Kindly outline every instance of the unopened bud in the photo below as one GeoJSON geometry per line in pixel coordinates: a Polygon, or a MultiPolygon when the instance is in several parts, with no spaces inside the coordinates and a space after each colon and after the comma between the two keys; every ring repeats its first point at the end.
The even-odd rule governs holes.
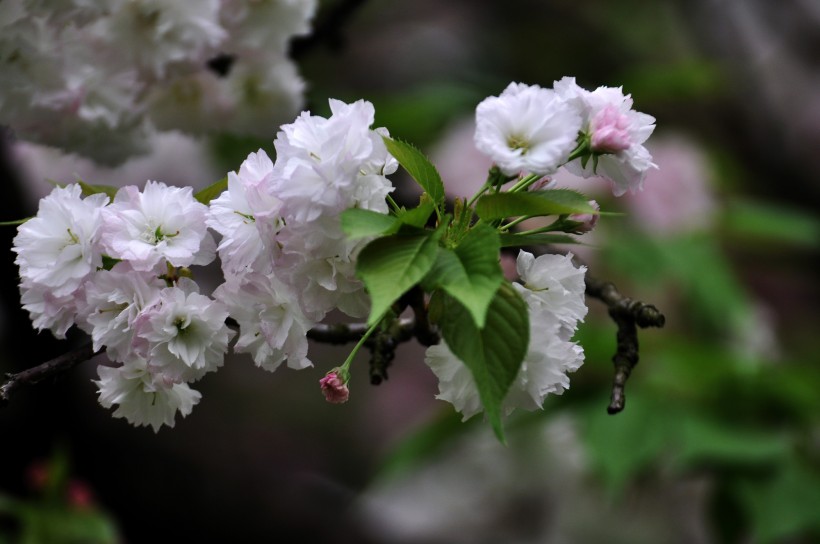
{"type": "MultiPolygon", "coordinates": [[[[583,234],[589,232],[594,229],[599,217],[599,213],[585,213],[583,214],[572,214],[568,216],[567,221],[570,221],[574,223],[572,232],[576,234],[583,234]]],[[[595,200],[591,200],[588,203],[596,212],[600,211],[600,206],[595,200]]]]}
{"type": "Polygon", "coordinates": [[[335,368],[326,374],[320,381],[320,387],[327,401],[334,404],[340,404],[346,402],[349,397],[349,389],[346,384],[349,380],[349,373],[340,368],[335,368]]]}

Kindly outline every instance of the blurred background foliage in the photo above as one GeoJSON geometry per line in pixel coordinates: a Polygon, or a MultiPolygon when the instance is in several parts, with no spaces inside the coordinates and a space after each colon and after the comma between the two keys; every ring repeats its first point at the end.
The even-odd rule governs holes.
{"type": "MultiPolygon", "coordinates": [[[[602,217],[587,246],[575,247],[595,276],[612,280],[626,295],[655,304],[667,315],[667,327],[640,333],[641,361],[627,387],[627,410],[616,416],[606,415],[616,328],[595,300],[578,335],[587,357],[565,396],[547,399],[543,412],[511,417],[509,447],[497,445],[477,417],[463,425],[450,406],[433,399],[437,387],[418,346],[402,346],[386,383],[374,388],[367,383],[365,358],[354,364],[351,402],[340,407],[324,404],[315,382],[346,355],[344,348],[312,346],[313,371],[267,374],[240,357],[200,383],[204,401],[172,430],[133,429],[95,404],[92,364],[59,381],[24,390],[0,414],[0,542],[110,542],[182,538],[187,541],[299,539],[341,542],[682,542],[816,542],[820,537],[820,361],[817,355],[820,174],[820,8],[811,1],[623,0],[365,2],[339,32],[343,41],[311,50],[298,63],[308,86],[307,109],[327,115],[327,98],[373,101],[378,123],[436,157],[485,96],[497,94],[512,80],[548,86],[568,74],[588,88],[623,85],[639,110],[657,117],[655,157],[660,168],[646,184],[658,197],[613,199],[598,184],[584,185],[607,210],[625,214],[602,217]],[[70,454],[71,472],[85,481],[101,510],[74,510],[53,497],[32,495],[25,476],[37,458],[65,467],[70,454]],[[33,519],[55,530],[29,537],[33,519]]],[[[17,303],[16,285],[9,279],[3,290],[3,371],[17,371],[59,354],[67,345],[34,333],[17,303]]],[[[270,140],[216,136],[207,141],[218,173],[235,169],[249,152],[261,147],[272,153],[273,126],[270,140]]],[[[474,156],[466,154],[455,167],[440,165],[446,183],[469,192],[484,180],[475,176],[474,156]]],[[[322,1],[319,18],[338,2],[322,1]]],[[[10,254],[3,265],[15,275],[10,254]]]]}

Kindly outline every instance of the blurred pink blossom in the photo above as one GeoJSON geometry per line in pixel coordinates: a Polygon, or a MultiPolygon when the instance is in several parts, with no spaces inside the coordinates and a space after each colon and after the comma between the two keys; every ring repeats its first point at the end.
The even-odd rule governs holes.
{"type": "Polygon", "coordinates": [[[628,209],[628,215],[642,230],[662,236],[687,231],[708,229],[712,226],[717,208],[717,203],[710,187],[711,173],[705,153],[695,142],[681,135],[666,135],[655,139],[650,145],[652,154],[659,168],[648,172],[643,191],[625,195],[623,199],[628,209]]]}

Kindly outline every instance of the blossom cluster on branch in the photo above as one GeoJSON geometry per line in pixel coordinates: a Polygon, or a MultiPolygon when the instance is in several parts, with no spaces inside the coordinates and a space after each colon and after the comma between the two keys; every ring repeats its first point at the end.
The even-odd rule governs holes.
{"type": "Polygon", "coordinates": [[[345,402],[353,356],[372,334],[387,335],[407,305],[407,293],[427,293],[412,308],[440,332],[441,343],[429,347],[425,360],[439,379],[439,394],[467,418],[483,411],[501,439],[501,418],[515,408],[538,409],[549,393],[559,394],[570,386],[567,374],[582,366],[584,350],[571,339],[587,311],[584,299],[584,267],[573,265],[571,255],[518,255],[517,268],[521,283],[505,281],[499,261],[501,248],[571,241],[594,226],[599,206],[577,191],[553,188],[549,177],[561,167],[611,178],[615,195],[640,189],[647,169],[654,167],[643,144],[654,127],[654,118],[633,111],[631,98],[619,89],[602,88],[589,92],[567,77],[550,89],[515,83],[477,106],[475,142],[496,164],[474,196],[447,206],[443,183],[434,166],[412,145],[391,138],[386,128],[372,129],[375,111],[364,99],[350,104],[331,99],[328,119],[305,112],[279,130],[274,161],[261,150],[250,154],[237,171],[199,193],[150,180],[142,190],[130,185],[119,190],[82,183],[58,188],[42,200],[37,216],[22,224],[13,243],[20,269],[22,301],[36,327],[62,337],[73,324],[91,335],[94,351],[104,350],[116,366],[99,366],[99,401],[135,425],[173,426],[176,412],[186,416],[201,397],[189,384],[220,367],[231,344],[234,352],[250,354],[257,365],[272,372],[284,363],[295,370],[309,367],[307,336],[334,309],[368,322],[346,362],[327,373],[320,385],[329,401],[345,402]],[[389,196],[394,187],[388,178],[401,164],[423,190],[417,207],[401,207],[389,196]],[[218,255],[224,282],[208,295],[200,293],[192,267],[208,265],[218,255]],[[554,217],[546,226],[523,232],[514,227],[530,217],[554,217]]]}
{"type": "Polygon", "coordinates": [[[19,138],[50,145],[107,163],[116,163],[146,150],[151,131],[178,130],[196,134],[219,131],[268,137],[267,127],[289,119],[301,107],[304,83],[287,55],[290,39],[307,34],[317,6],[316,0],[287,0],[272,2],[246,2],[238,0],[185,0],[166,2],[155,0],[67,0],[56,2],[37,0],[4,0],[0,6],[0,69],[3,73],[3,84],[0,88],[0,123],[11,125],[19,138]]]}

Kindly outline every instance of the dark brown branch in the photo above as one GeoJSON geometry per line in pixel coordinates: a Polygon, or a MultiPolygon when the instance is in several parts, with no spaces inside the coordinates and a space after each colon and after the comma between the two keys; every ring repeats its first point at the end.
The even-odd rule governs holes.
{"type": "Polygon", "coordinates": [[[6,405],[16,389],[21,386],[35,384],[47,378],[59,375],[92,358],[96,354],[90,342],[51,360],[29,369],[16,373],[6,373],[6,382],[0,388],[0,405],[6,405]]]}
{"type": "MultiPolygon", "coordinates": [[[[436,333],[429,328],[429,324],[425,321],[423,326],[419,326],[414,318],[397,319],[388,329],[370,339],[365,345],[372,350],[374,363],[370,378],[374,383],[386,378],[386,368],[392,358],[391,354],[397,345],[418,336],[429,340],[436,337],[436,333]]],[[[96,354],[90,342],[56,358],[29,369],[13,374],[6,374],[6,381],[0,388],[0,406],[5,406],[15,391],[21,386],[32,385],[48,378],[57,376],[92,358],[96,354]]],[[[308,331],[307,338],[320,342],[338,345],[356,342],[368,331],[367,323],[356,323],[348,324],[340,323],[331,325],[319,324],[308,331]]],[[[229,324],[232,328],[239,327],[233,320],[229,320],[229,324]]]]}
{"type": "Polygon", "coordinates": [[[655,306],[638,301],[634,301],[620,293],[612,283],[601,281],[586,274],[586,295],[601,300],[608,308],[609,314],[617,326],[617,346],[613,361],[615,372],[612,388],[611,400],[607,410],[609,414],[615,414],[623,410],[625,405],[625,385],[632,371],[639,361],[639,350],[637,328],[658,327],[663,327],[665,323],[665,317],[655,306]]]}

